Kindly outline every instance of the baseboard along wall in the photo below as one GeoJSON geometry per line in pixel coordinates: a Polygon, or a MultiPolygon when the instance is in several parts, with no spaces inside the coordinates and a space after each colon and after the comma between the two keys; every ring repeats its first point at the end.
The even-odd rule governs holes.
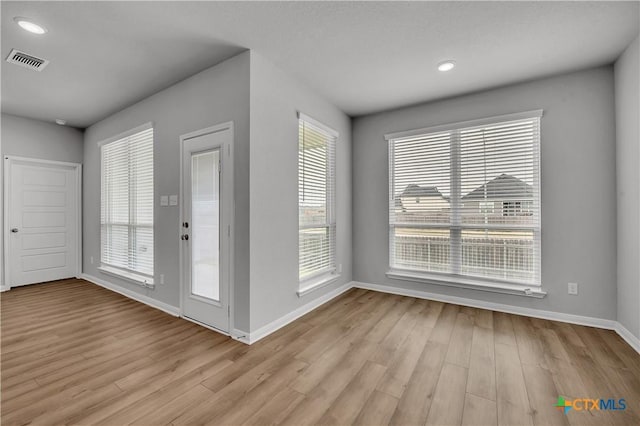
{"type": "Polygon", "coordinates": [[[106,280],[84,273],[79,276],[80,278],[120,294],[127,297],[155,308],[177,317],[181,316],[180,309],[176,307],[139,293],[135,292],[106,280]]]}
{"type": "MultiPolygon", "coordinates": [[[[593,327],[612,330],[618,334],[635,350],[640,354],[640,339],[634,335],[618,321],[521,307],[447,295],[355,281],[351,281],[285,315],[278,318],[252,332],[238,329],[231,330],[230,336],[243,343],[250,345],[264,338],[313,310],[337,297],[352,288],[357,288],[460,305],[506,313],[593,327]]],[[[129,290],[105,280],[86,274],[81,274],[81,278],[140,302],[161,310],[174,316],[182,316],[179,308],[129,290]]]]}

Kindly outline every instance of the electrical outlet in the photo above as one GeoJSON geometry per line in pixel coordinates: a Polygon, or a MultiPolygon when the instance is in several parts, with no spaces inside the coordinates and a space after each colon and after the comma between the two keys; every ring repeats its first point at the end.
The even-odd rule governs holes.
{"type": "Polygon", "coordinates": [[[572,282],[568,283],[568,294],[573,295],[578,295],[578,283],[570,283],[572,282]]]}
{"type": "Polygon", "coordinates": [[[94,258],[92,255],[90,258],[90,263],[93,264],[94,264],[94,258]]]}
{"type": "Polygon", "coordinates": [[[164,274],[160,274],[159,279],[160,277],[160,284],[164,284],[164,274]]]}

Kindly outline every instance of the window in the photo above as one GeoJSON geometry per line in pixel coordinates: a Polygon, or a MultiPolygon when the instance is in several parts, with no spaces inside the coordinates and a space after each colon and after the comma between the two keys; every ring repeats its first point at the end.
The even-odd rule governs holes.
{"type": "Polygon", "coordinates": [[[101,270],[112,273],[147,284],[153,284],[154,258],[153,202],[154,198],[153,183],[153,127],[146,125],[101,144],[101,270]]]}
{"type": "Polygon", "coordinates": [[[531,200],[525,200],[521,201],[513,201],[503,202],[502,206],[503,212],[503,216],[528,216],[532,215],[531,204],[531,200]]]}
{"type": "MultiPolygon", "coordinates": [[[[491,201],[488,202],[483,201],[479,202],[479,212],[482,214],[492,214],[494,211],[494,203],[495,202],[491,201]]],[[[461,206],[464,207],[464,206],[465,205],[461,206]]]]}
{"type": "Polygon", "coordinates": [[[299,279],[301,283],[307,283],[319,277],[333,273],[336,268],[335,172],[335,149],[337,132],[300,113],[299,121],[298,168],[299,230],[299,279]]]}
{"type": "Polygon", "coordinates": [[[490,286],[496,284],[540,286],[540,234],[539,131],[541,111],[530,112],[388,135],[390,168],[390,266],[392,275],[406,273],[410,276],[449,281],[456,277],[461,281],[490,286]],[[405,194],[430,194],[428,202],[410,206],[405,205],[405,194]]]}

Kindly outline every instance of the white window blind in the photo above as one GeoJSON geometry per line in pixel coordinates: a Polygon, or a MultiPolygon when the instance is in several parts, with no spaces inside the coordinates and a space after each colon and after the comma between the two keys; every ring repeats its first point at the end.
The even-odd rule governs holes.
{"type": "Polygon", "coordinates": [[[299,123],[298,167],[299,225],[299,278],[301,282],[335,270],[336,223],[335,216],[335,149],[337,133],[310,118],[300,114],[299,123]]]}
{"type": "Polygon", "coordinates": [[[390,266],[392,270],[441,274],[479,278],[480,280],[539,286],[541,281],[540,198],[539,148],[540,142],[540,111],[450,125],[386,136],[389,140],[390,180],[390,266]]]}
{"type": "Polygon", "coordinates": [[[101,145],[101,265],[110,269],[152,278],[154,270],[153,189],[153,128],[146,128],[130,135],[101,145]]]}

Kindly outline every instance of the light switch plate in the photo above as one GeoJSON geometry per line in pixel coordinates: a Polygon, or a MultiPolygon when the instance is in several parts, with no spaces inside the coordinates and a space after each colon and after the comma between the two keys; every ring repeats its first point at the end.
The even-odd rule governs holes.
{"type": "Polygon", "coordinates": [[[570,283],[572,282],[568,283],[568,294],[573,295],[578,295],[578,283],[570,283]]]}
{"type": "Polygon", "coordinates": [[[177,206],[178,204],[178,196],[176,195],[170,195],[169,198],[169,205],[172,206],[177,206]]]}
{"type": "Polygon", "coordinates": [[[168,206],[168,196],[165,195],[160,197],[160,206],[168,206]]]}

